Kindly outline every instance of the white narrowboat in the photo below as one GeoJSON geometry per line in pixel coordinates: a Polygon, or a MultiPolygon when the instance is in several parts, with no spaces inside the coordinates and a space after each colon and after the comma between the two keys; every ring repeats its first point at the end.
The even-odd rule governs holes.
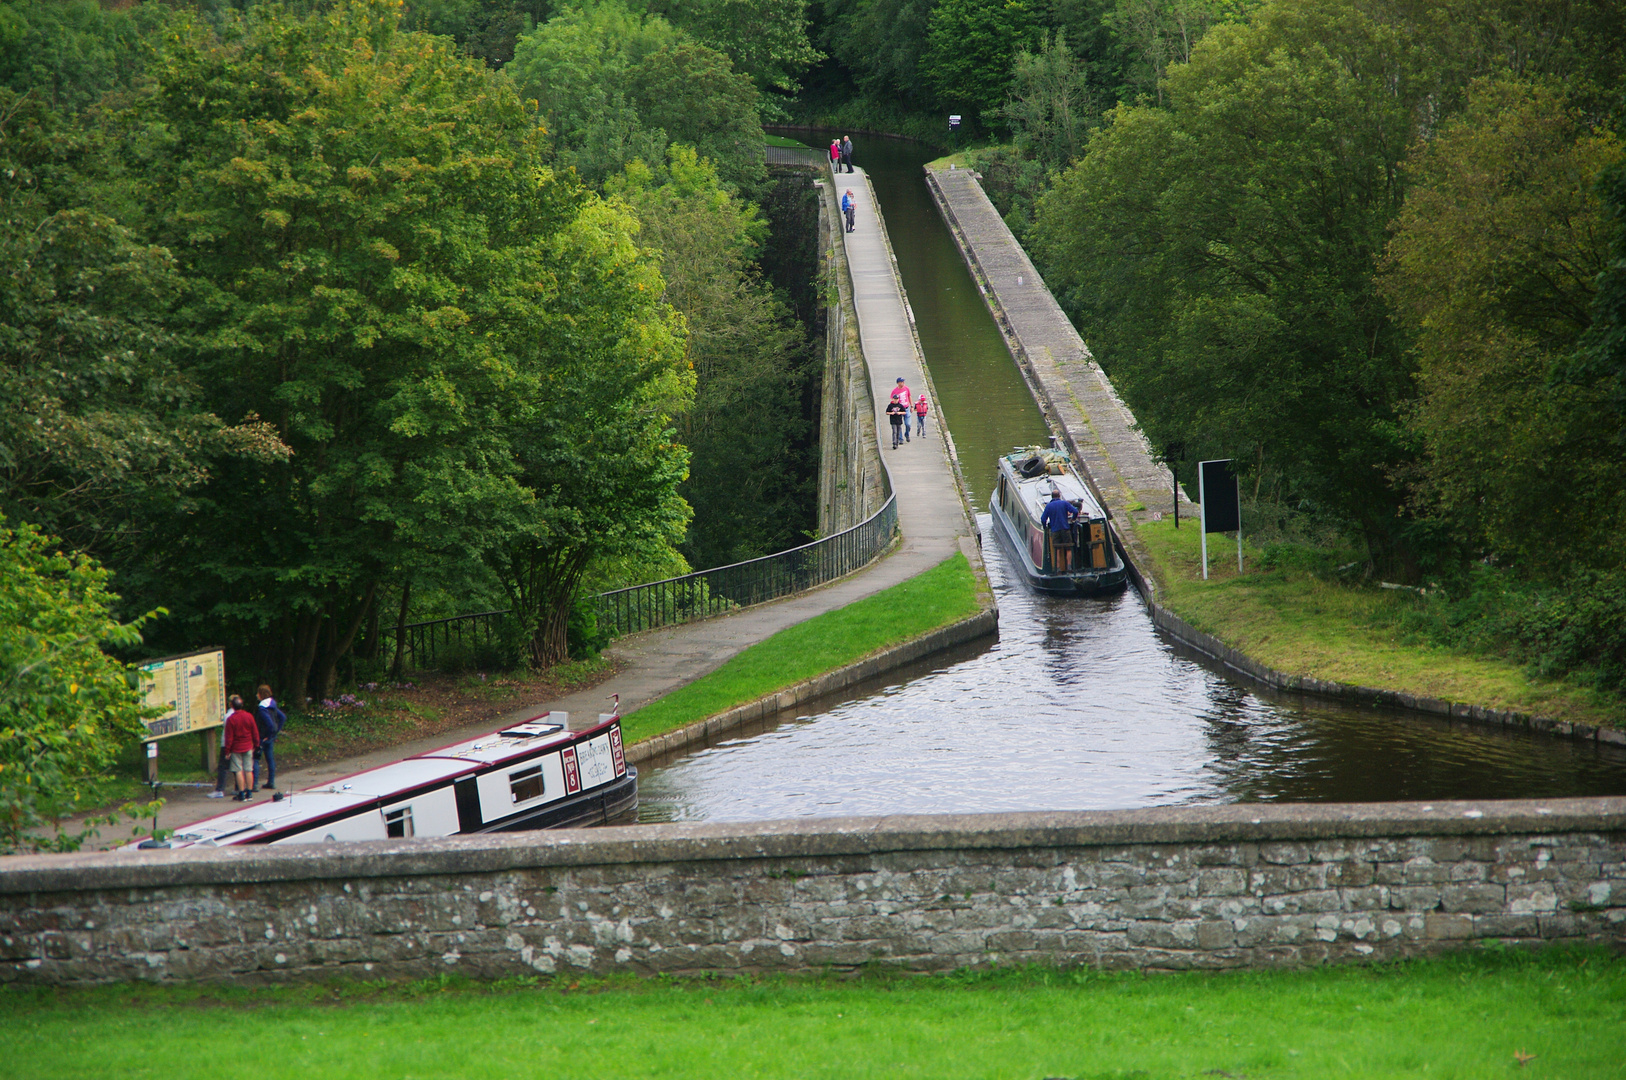
{"type": "Polygon", "coordinates": [[[1115,544],[1108,515],[1073,465],[1067,452],[1058,448],[1019,448],[999,459],[997,484],[990,508],[994,531],[1032,587],[1046,592],[1085,597],[1125,586],[1126,568],[1115,544]],[[1069,529],[1058,537],[1041,522],[1046,507],[1057,495],[1075,508],[1069,529]]]}
{"type": "Polygon", "coordinates": [[[571,732],[566,712],[547,713],[494,732],[288,794],[235,805],[233,810],[180,828],[169,839],[169,848],[250,844],[293,844],[453,835],[595,825],[629,815],[637,808],[637,770],[625,762],[619,717],[605,714],[589,729],[571,732]]]}

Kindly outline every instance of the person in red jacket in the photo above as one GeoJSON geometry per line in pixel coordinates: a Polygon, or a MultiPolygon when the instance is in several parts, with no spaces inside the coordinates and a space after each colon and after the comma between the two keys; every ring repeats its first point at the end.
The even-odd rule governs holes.
{"type": "Polygon", "coordinates": [[[240,696],[232,695],[227,703],[231,710],[226,718],[223,749],[230,755],[230,767],[236,778],[237,793],[234,797],[238,802],[252,799],[253,752],[260,744],[260,736],[257,722],[254,716],[244,709],[244,703],[240,696]]]}

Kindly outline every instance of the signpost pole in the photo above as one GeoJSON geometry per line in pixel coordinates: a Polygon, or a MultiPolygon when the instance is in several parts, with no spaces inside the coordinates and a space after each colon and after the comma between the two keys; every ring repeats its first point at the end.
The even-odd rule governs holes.
{"type": "Polygon", "coordinates": [[[1205,488],[1205,471],[1199,463],[1199,495],[1200,517],[1200,531],[1203,573],[1203,580],[1208,580],[1208,565],[1206,551],[1206,538],[1207,532],[1206,513],[1208,504],[1205,488]]]}

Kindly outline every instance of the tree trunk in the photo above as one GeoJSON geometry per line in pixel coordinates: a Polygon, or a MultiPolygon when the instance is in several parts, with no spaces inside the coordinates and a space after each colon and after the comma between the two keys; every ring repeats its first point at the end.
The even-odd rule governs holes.
{"type": "Polygon", "coordinates": [[[325,618],[322,611],[308,610],[299,613],[295,620],[292,647],[285,660],[282,693],[295,710],[303,711],[309,703],[309,675],[315,660],[319,636],[325,618]]]}
{"type": "Polygon", "coordinates": [[[403,586],[403,591],[396,624],[395,651],[390,671],[392,680],[398,681],[402,678],[406,627],[412,584],[412,578],[408,577],[403,586]]]}
{"type": "Polygon", "coordinates": [[[328,648],[324,656],[320,674],[321,695],[325,698],[331,698],[336,692],[338,662],[348,653],[360,628],[371,609],[377,586],[375,582],[370,584],[357,605],[342,634],[339,629],[337,612],[328,622],[327,632],[328,648]]]}

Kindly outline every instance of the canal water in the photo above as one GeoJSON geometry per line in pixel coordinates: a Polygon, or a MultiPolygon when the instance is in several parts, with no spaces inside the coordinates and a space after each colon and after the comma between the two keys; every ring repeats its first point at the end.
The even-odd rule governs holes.
{"type": "MultiPolygon", "coordinates": [[[[1214,802],[1530,798],[1626,793],[1626,751],[1257,689],[1156,631],[1134,593],[1087,601],[1045,597],[1025,587],[982,517],[984,555],[1001,613],[999,637],[943,654],[727,736],[701,749],[648,763],[642,768],[640,821],[751,820],[804,816],[1117,808],[1214,802]]],[[[875,185],[944,414],[979,506],[987,504],[995,457],[1015,445],[1040,441],[1047,430],[926,190],[920,167],[936,153],[900,140],[864,139],[855,157],[875,185]]]]}

